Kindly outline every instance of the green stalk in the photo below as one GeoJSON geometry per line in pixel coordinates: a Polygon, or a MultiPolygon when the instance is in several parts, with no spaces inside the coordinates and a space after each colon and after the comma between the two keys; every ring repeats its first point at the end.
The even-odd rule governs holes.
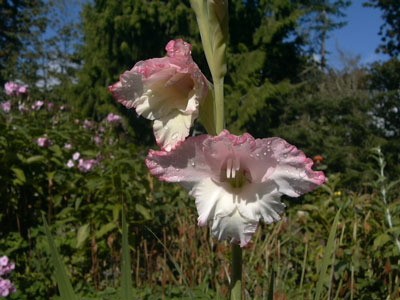
{"type": "Polygon", "coordinates": [[[241,300],[242,298],[242,248],[237,244],[232,244],[232,269],[231,288],[231,292],[230,299],[233,300],[241,300]]]}
{"type": "Polygon", "coordinates": [[[223,88],[224,84],[223,78],[218,82],[214,82],[215,98],[215,129],[217,134],[218,134],[225,128],[224,119],[224,92],[223,88]]]}
{"type": "Polygon", "coordinates": [[[226,47],[228,38],[228,0],[211,1],[209,0],[190,0],[191,6],[195,13],[201,37],[203,48],[212,77],[214,88],[214,103],[213,107],[214,121],[216,134],[219,134],[224,128],[224,93],[223,89],[224,83],[224,77],[226,73],[226,47]]]}

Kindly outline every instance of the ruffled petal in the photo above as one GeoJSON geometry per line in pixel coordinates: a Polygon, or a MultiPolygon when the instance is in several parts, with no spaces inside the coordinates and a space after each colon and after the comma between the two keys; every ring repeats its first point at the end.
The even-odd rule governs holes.
{"type": "Polygon", "coordinates": [[[135,101],[143,95],[143,88],[142,77],[141,75],[131,71],[125,71],[120,77],[120,81],[108,87],[110,91],[116,99],[116,100],[128,108],[132,108],[135,107],[135,101]]]}
{"type": "Polygon", "coordinates": [[[241,200],[238,206],[239,212],[246,218],[255,221],[262,221],[269,224],[270,223],[278,221],[281,219],[281,214],[284,212],[285,206],[280,200],[282,194],[278,191],[278,187],[272,182],[266,182],[262,183],[251,183],[243,187],[239,194],[241,200]]]}
{"type": "Polygon", "coordinates": [[[146,160],[146,164],[149,169],[151,174],[158,177],[161,180],[171,182],[178,182],[184,185],[185,187],[190,188],[197,182],[206,178],[211,178],[215,177],[210,167],[207,163],[204,156],[204,141],[210,137],[207,135],[200,135],[202,136],[190,137],[184,142],[178,145],[174,150],[169,152],[165,151],[158,151],[150,150],[146,160]]]}
{"type": "Polygon", "coordinates": [[[225,185],[214,182],[211,178],[207,178],[202,180],[195,184],[189,194],[194,197],[197,209],[199,214],[198,223],[200,226],[204,226],[210,221],[215,219],[218,217],[223,217],[231,214],[236,207],[235,200],[236,195],[233,194],[227,191],[225,185]]]}
{"type": "Polygon", "coordinates": [[[326,178],[323,172],[312,170],[313,161],[305,156],[305,154],[294,146],[288,143],[284,140],[280,138],[256,139],[259,157],[263,157],[261,161],[264,161],[268,167],[260,180],[261,182],[272,181],[278,186],[278,191],[292,197],[297,197],[314,189],[325,182],[326,178]]]}
{"type": "Polygon", "coordinates": [[[256,231],[258,226],[258,221],[249,220],[243,217],[236,208],[230,215],[224,216],[219,216],[213,221],[211,229],[213,235],[220,240],[229,240],[233,243],[240,243],[240,247],[245,247],[249,242],[256,231]]]}

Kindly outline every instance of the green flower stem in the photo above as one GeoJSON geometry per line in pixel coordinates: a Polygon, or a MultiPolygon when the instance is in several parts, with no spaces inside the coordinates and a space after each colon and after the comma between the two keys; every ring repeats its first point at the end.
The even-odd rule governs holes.
{"type": "Polygon", "coordinates": [[[214,106],[215,104],[215,129],[217,134],[218,134],[223,130],[225,126],[224,121],[224,86],[223,79],[219,81],[214,83],[215,99],[214,106]]]}
{"type": "Polygon", "coordinates": [[[230,299],[233,300],[241,300],[242,298],[242,248],[237,244],[232,244],[232,269],[231,288],[231,292],[230,299]]]}

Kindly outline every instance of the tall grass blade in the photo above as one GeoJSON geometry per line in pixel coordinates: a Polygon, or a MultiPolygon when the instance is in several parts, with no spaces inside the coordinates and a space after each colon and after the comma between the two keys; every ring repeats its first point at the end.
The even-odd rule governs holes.
{"type": "Polygon", "coordinates": [[[51,256],[51,260],[54,267],[55,271],[54,273],[60,294],[61,300],[79,300],[78,296],[74,292],[72,286],[67,274],[66,269],[56,248],[55,242],[51,235],[48,225],[44,216],[42,216],[45,232],[48,242],[50,250],[51,256]]]}
{"type": "Polygon", "coordinates": [[[327,274],[327,270],[330,262],[332,261],[332,257],[335,253],[335,244],[334,242],[336,234],[338,223],[339,218],[341,209],[339,209],[336,215],[330,231],[327,244],[325,250],[324,256],[322,262],[321,268],[320,268],[318,280],[315,293],[314,300],[318,300],[322,298],[321,297],[323,289],[323,285],[325,280],[329,274],[327,274]]]}
{"type": "Polygon", "coordinates": [[[133,285],[131,271],[131,260],[129,247],[128,234],[128,224],[127,224],[124,211],[122,213],[122,258],[121,269],[122,273],[121,278],[121,299],[126,300],[133,299],[133,285]]]}

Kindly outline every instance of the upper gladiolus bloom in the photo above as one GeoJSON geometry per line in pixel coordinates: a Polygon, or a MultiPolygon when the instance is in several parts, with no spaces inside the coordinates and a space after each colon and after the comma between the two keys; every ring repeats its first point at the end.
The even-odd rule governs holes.
{"type": "Polygon", "coordinates": [[[167,56],[162,58],[155,58],[138,62],[131,70],[124,73],[120,76],[120,81],[109,87],[117,101],[129,108],[135,108],[136,112],[146,118],[154,121],[153,128],[157,143],[165,150],[169,151],[188,136],[190,127],[198,116],[198,107],[208,94],[208,84],[207,80],[191,57],[191,45],[179,39],[170,41],[166,46],[167,56]]]}
{"type": "Polygon", "coordinates": [[[199,215],[198,224],[204,227],[207,223],[212,222],[212,232],[219,239],[228,239],[243,246],[247,245],[256,230],[260,220],[269,223],[279,220],[285,206],[279,199],[283,195],[297,197],[314,189],[326,181],[323,172],[311,170],[313,162],[294,146],[279,138],[254,139],[251,135],[235,136],[225,130],[218,136],[203,135],[189,138],[172,152],[150,150],[146,163],[151,173],[161,180],[172,182],[179,182],[188,189],[194,198],[199,215]]]}

